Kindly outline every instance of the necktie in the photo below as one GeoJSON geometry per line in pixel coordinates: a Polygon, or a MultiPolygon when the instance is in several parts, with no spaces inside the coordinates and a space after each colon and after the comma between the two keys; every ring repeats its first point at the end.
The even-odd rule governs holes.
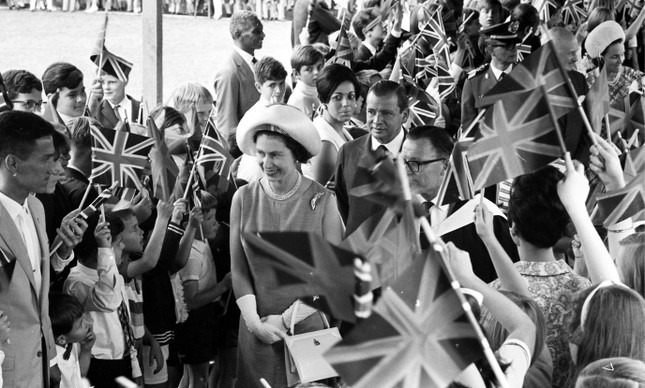
{"type": "MultiPolygon", "coordinates": [[[[425,218],[427,219],[429,224],[432,225],[430,209],[435,205],[430,201],[427,201],[423,203],[424,209],[425,207],[426,213],[425,218]]],[[[420,246],[422,250],[428,249],[430,245],[427,238],[426,237],[424,232],[421,228],[420,235],[420,246]]]]}
{"type": "Polygon", "coordinates": [[[131,350],[134,345],[134,335],[130,323],[130,319],[129,314],[127,308],[125,304],[126,300],[125,299],[117,309],[120,323],[123,331],[125,343],[125,354],[130,354],[131,350]]]}
{"type": "Polygon", "coordinates": [[[506,75],[506,73],[504,72],[502,72],[499,77],[498,80],[498,82],[502,80],[506,75]]]}
{"type": "Polygon", "coordinates": [[[391,158],[392,158],[392,154],[390,152],[387,148],[387,147],[383,145],[379,145],[377,148],[377,151],[386,157],[391,158]]]}
{"type": "Polygon", "coordinates": [[[120,105],[115,105],[114,107],[114,111],[115,115],[120,122],[122,119],[122,118],[119,112],[120,105]]]}
{"type": "Polygon", "coordinates": [[[254,56],[251,61],[252,64],[254,65],[258,62],[256,58],[254,56]]]}

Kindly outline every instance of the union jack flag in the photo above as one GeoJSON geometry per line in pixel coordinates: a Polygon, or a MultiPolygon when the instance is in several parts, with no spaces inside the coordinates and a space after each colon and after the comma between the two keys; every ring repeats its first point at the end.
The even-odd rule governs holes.
{"type": "Polygon", "coordinates": [[[435,62],[432,58],[432,55],[426,56],[424,52],[419,45],[416,45],[414,49],[415,50],[414,69],[413,73],[415,81],[420,84],[424,84],[427,80],[437,76],[437,72],[435,68],[435,62]]]}
{"type": "Polygon", "coordinates": [[[197,165],[197,172],[201,181],[202,186],[210,193],[215,195],[219,191],[225,191],[228,189],[230,170],[233,160],[233,158],[219,139],[214,127],[208,125],[204,134],[196,161],[197,165]]]}
{"type": "Polygon", "coordinates": [[[132,63],[111,53],[105,46],[105,40],[108,18],[108,14],[106,13],[102,29],[100,31],[96,42],[91,51],[90,60],[100,69],[110,74],[115,74],[120,81],[127,82],[128,80],[128,75],[133,65],[132,63]]]}
{"type": "Polygon", "coordinates": [[[438,6],[434,12],[430,12],[425,7],[421,9],[427,14],[427,20],[424,26],[420,31],[421,37],[431,48],[433,53],[437,56],[441,56],[449,59],[450,50],[450,42],[445,30],[442,17],[442,6],[438,6]]]}
{"type": "Polygon", "coordinates": [[[625,155],[624,173],[625,181],[630,181],[636,177],[638,173],[645,170],[645,147],[640,147],[627,152],[625,155]]]}
{"type": "Polygon", "coordinates": [[[606,70],[606,66],[603,66],[598,77],[587,93],[585,100],[585,105],[587,106],[587,110],[590,123],[594,131],[600,135],[604,117],[608,114],[610,109],[609,100],[609,94],[606,70]]]}
{"type": "Polygon", "coordinates": [[[151,163],[152,189],[154,197],[166,202],[168,202],[172,194],[173,185],[176,180],[179,173],[179,169],[171,155],[163,138],[162,133],[157,127],[154,119],[148,118],[148,131],[151,137],[154,141],[154,145],[149,155],[151,163]]]}
{"type": "Polygon", "coordinates": [[[459,295],[458,286],[441,266],[442,258],[431,248],[425,256],[415,258],[400,280],[390,288],[385,289],[369,318],[362,321],[344,338],[324,355],[347,384],[354,388],[378,387],[389,388],[446,387],[471,363],[483,357],[481,341],[466,315],[465,309],[469,307],[459,295]]]}
{"type": "Polygon", "coordinates": [[[645,137],[645,97],[637,92],[633,92],[625,97],[623,101],[610,108],[609,115],[610,122],[612,132],[621,131],[623,138],[630,138],[637,129],[639,131],[637,135],[638,139],[638,144],[643,144],[645,137]]]}
{"type": "Polygon", "coordinates": [[[643,7],[643,3],[638,0],[619,0],[617,6],[616,4],[616,9],[617,13],[621,13],[630,15],[632,17],[636,17],[639,13],[643,7]]]}
{"type": "Polygon", "coordinates": [[[136,182],[140,182],[140,176],[148,164],[148,155],[154,144],[154,139],[133,134],[128,132],[92,127],[91,132],[93,139],[92,156],[93,166],[90,180],[95,183],[104,184],[110,184],[115,181],[119,182],[122,187],[137,187],[136,182]]]}
{"type": "Polygon", "coordinates": [[[561,7],[561,5],[558,1],[554,0],[533,0],[532,5],[537,9],[541,19],[545,22],[547,22],[558,12],[561,7]]]}
{"type": "Polygon", "coordinates": [[[13,108],[13,104],[11,100],[9,99],[7,91],[2,77],[0,73],[0,113],[5,111],[12,110],[13,108]]]}
{"type": "Polygon", "coordinates": [[[469,146],[473,143],[474,138],[465,138],[456,142],[452,152],[447,170],[445,171],[443,179],[437,195],[437,201],[439,205],[449,204],[461,200],[468,200],[474,198],[473,183],[468,169],[467,158],[467,151],[469,146]]]}
{"type": "Polygon", "coordinates": [[[527,56],[531,54],[532,48],[530,45],[523,43],[519,43],[516,45],[517,61],[518,63],[523,61],[527,56]]]}
{"type": "Polygon", "coordinates": [[[470,171],[474,179],[474,190],[479,190],[483,188],[514,177],[531,172],[562,156],[562,152],[558,144],[557,135],[549,114],[548,101],[540,88],[499,101],[492,108],[487,111],[479,125],[479,131],[475,136],[475,142],[468,147],[468,162],[470,171]]]}
{"type": "Polygon", "coordinates": [[[420,89],[416,84],[406,77],[404,76],[400,78],[400,83],[406,91],[408,98],[408,104],[411,118],[411,125],[414,126],[429,125],[433,123],[439,112],[439,107],[437,102],[426,92],[420,89]]]}
{"type": "Polygon", "coordinates": [[[86,220],[97,212],[101,205],[111,198],[114,190],[118,187],[119,182],[114,182],[110,187],[102,191],[97,198],[96,198],[85,208],[76,216],[85,220],[86,220]]]}
{"type": "Polygon", "coordinates": [[[480,109],[492,105],[503,98],[517,98],[517,95],[533,90],[544,84],[549,95],[549,100],[557,118],[566,114],[577,106],[576,98],[570,94],[565,83],[566,74],[559,68],[556,57],[557,53],[549,41],[531,54],[521,63],[514,67],[510,73],[499,82],[479,100],[476,107],[480,109]]]}
{"type": "Polygon", "coordinates": [[[275,281],[282,285],[284,294],[294,298],[316,296],[321,297],[314,307],[319,308],[336,318],[348,322],[355,322],[353,303],[353,294],[355,282],[353,270],[353,262],[357,254],[340,248],[329,243],[320,235],[309,232],[261,232],[257,234],[245,233],[243,238],[245,243],[264,256],[272,258],[271,260],[256,260],[250,262],[252,276],[263,277],[275,276],[275,281]]]}
{"type": "Polygon", "coordinates": [[[350,41],[348,35],[349,25],[350,21],[348,16],[346,12],[344,12],[341,25],[339,32],[334,56],[328,60],[327,64],[333,63],[337,63],[351,68],[351,63],[353,60],[353,52],[350,41]]]}
{"type": "Polygon", "coordinates": [[[578,27],[582,22],[586,20],[587,14],[584,4],[583,0],[566,0],[562,8],[563,16],[563,20],[565,24],[573,24],[578,27]]]}
{"type": "Polygon", "coordinates": [[[622,189],[600,195],[597,200],[598,210],[600,216],[604,218],[603,226],[608,227],[631,217],[637,218],[642,217],[645,213],[645,170],[641,169],[636,175],[636,177],[622,189]]]}

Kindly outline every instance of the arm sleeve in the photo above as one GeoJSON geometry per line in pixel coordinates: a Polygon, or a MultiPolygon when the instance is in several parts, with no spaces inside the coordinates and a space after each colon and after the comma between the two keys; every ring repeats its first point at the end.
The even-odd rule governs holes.
{"type": "Polygon", "coordinates": [[[111,248],[98,248],[98,264],[97,268],[99,279],[92,287],[79,281],[73,281],[66,285],[66,292],[77,297],[84,306],[85,311],[109,312],[117,309],[122,302],[122,298],[121,293],[115,291],[117,271],[113,252],[111,248]]]}
{"type": "Polygon", "coordinates": [[[340,29],[341,23],[334,15],[334,13],[329,9],[325,3],[317,2],[314,6],[311,18],[313,21],[317,22],[318,26],[324,33],[329,34],[336,31],[340,29]]]}
{"type": "Polygon", "coordinates": [[[159,260],[157,267],[173,273],[179,270],[181,268],[175,268],[173,261],[178,252],[179,244],[184,233],[184,230],[177,224],[170,222],[164,238],[159,260]]]}
{"type": "Polygon", "coordinates": [[[56,251],[51,257],[50,262],[55,272],[58,273],[62,272],[69,263],[71,263],[75,256],[73,250],[67,259],[62,259],[56,251]]]}
{"type": "Polygon", "coordinates": [[[461,101],[461,121],[464,131],[470,125],[476,116],[477,113],[475,107],[475,97],[473,93],[471,81],[470,79],[467,79],[464,84],[461,101]]]}
{"type": "Polygon", "coordinates": [[[236,106],[239,100],[239,83],[235,74],[227,71],[217,75],[215,79],[214,88],[216,96],[217,124],[217,128],[228,138],[230,134],[234,133],[239,121],[237,114],[236,106]]]}
{"type": "Polygon", "coordinates": [[[352,65],[352,70],[355,72],[368,69],[374,69],[378,71],[383,70],[389,63],[395,59],[400,40],[400,37],[396,37],[389,33],[386,38],[382,49],[379,51],[367,61],[355,61],[352,65]]]}
{"type": "Polygon", "coordinates": [[[193,248],[191,251],[190,256],[185,267],[178,272],[183,282],[192,280],[199,281],[201,267],[199,259],[197,255],[197,251],[193,248]]]}

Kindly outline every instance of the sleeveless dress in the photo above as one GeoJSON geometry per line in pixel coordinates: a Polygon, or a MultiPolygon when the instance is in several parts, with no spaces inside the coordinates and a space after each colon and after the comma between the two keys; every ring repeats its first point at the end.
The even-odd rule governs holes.
{"type": "MultiPolygon", "coordinates": [[[[322,233],[323,218],[328,201],[335,201],[333,194],[318,183],[303,177],[301,186],[291,198],[283,201],[274,200],[265,193],[260,181],[250,183],[239,190],[241,205],[240,223],[242,244],[250,270],[251,278],[257,303],[257,312],[260,317],[283,313],[296,299],[288,286],[281,285],[271,271],[265,271],[266,263],[270,258],[259,253],[244,241],[244,233],[250,233],[274,231],[296,231],[322,233]]],[[[261,387],[260,378],[265,378],[272,388],[280,388],[287,387],[284,353],[284,342],[280,341],[270,345],[263,343],[247,330],[245,322],[240,317],[238,348],[237,388],[261,387]]],[[[313,314],[295,326],[296,333],[309,332],[325,328],[319,314],[313,314]]]]}

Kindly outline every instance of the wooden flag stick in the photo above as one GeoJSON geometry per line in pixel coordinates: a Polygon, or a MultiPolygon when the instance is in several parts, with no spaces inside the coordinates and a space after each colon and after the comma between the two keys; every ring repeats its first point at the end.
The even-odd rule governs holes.
{"type": "Polygon", "coordinates": [[[604,117],[605,126],[607,135],[607,140],[610,141],[611,141],[611,131],[609,118],[609,114],[606,114],[604,117]]]}
{"type": "Polygon", "coordinates": [[[183,198],[183,199],[187,199],[191,185],[193,178],[194,180],[194,176],[196,169],[196,163],[194,163],[191,169],[191,172],[188,179],[184,193],[183,198]]]}
{"type": "MultiPolygon", "coordinates": [[[[561,131],[550,101],[549,95],[543,82],[540,87],[544,96],[546,97],[547,101],[547,105],[549,110],[549,114],[556,133],[561,150],[563,155],[567,152],[566,145],[561,131]]],[[[594,134],[589,134],[592,135],[594,134]]]]}
{"type": "Polygon", "coordinates": [[[92,182],[88,183],[88,184],[83,196],[79,205],[78,210],[82,210],[85,202],[86,201],[89,194],[89,192],[91,189],[92,182]]]}
{"type": "Polygon", "coordinates": [[[636,128],[634,132],[630,138],[627,144],[627,148],[628,150],[632,148],[636,143],[638,137],[639,129],[640,128],[636,128]]]}
{"type": "MultiPolygon", "coordinates": [[[[467,136],[470,132],[479,122],[485,113],[486,113],[487,109],[482,109],[473,120],[466,130],[461,132],[461,133],[458,132],[457,140],[461,140],[467,136]]],[[[461,126],[460,129],[462,128],[461,126]]]]}
{"type": "MultiPolygon", "coordinates": [[[[565,84],[570,94],[575,100],[577,105],[577,109],[581,117],[582,117],[583,123],[594,146],[598,146],[597,140],[595,139],[593,130],[588,118],[584,110],[578,97],[579,97],[567,73],[564,69],[564,66],[559,56],[556,54],[551,42],[551,48],[554,52],[555,55],[553,55],[556,60],[557,65],[560,71],[565,82],[565,84]]],[[[548,41],[552,41],[550,34],[547,27],[545,26],[544,22],[540,22],[540,26],[548,41]]]]}
{"type": "Polygon", "coordinates": [[[617,131],[617,136],[619,140],[621,145],[622,145],[624,152],[628,152],[627,143],[625,140],[622,136],[621,132],[619,131],[617,131]]]}

